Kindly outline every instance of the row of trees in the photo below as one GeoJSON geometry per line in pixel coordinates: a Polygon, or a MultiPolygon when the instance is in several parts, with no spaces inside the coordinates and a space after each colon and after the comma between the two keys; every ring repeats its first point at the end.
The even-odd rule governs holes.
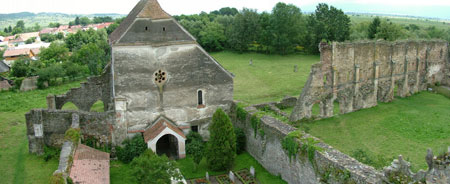
{"type": "Polygon", "coordinates": [[[260,14],[255,10],[245,8],[238,12],[237,10],[229,8],[224,8],[218,11],[214,11],[208,14],[204,13],[189,16],[183,15],[174,17],[195,37],[202,46],[209,51],[218,51],[226,49],[241,52],[254,51],[279,54],[288,54],[299,51],[314,53],[318,52],[318,43],[324,39],[330,41],[341,41],[348,40],[350,36],[350,18],[343,13],[343,11],[326,4],[319,4],[315,12],[311,15],[304,15],[298,7],[290,4],[278,3],[273,9],[271,13],[264,12],[260,14]]]}
{"type": "Polygon", "coordinates": [[[434,38],[443,39],[450,41],[450,29],[446,30],[439,29],[435,27],[421,27],[414,24],[406,25],[395,24],[387,19],[376,18],[371,22],[366,22],[351,24],[350,18],[341,10],[323,3],[317,5],[315,12],[308,15],[303,14],[299,8],[291,4],[277,3],[270,13],[265,12],[259,13],[255,10],[243,8],[240,12],[233,8],[223,8],[219,10],[208,13],[203,12],[199,14],[174,16],[197,40],[206,50],[211,51],[231,50],[239,52],[244,52],[253,51],[266,53],[283,54],[288,54],[296,52],[305,52],[314,54],[318,53],[318,44],[322,41],[338,41],[372,39],[382,39],[391,41],[399,39],[430,39],[434,38]]]}

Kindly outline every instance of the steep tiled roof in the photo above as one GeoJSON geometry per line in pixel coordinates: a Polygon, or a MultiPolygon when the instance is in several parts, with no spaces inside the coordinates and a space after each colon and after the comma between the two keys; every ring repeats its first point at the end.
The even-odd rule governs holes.
{"type": "Polygon", "coordinates": [[[157,19],[169,19],[172,17],[162,9],[159,4],[157,0],[141,0],[132,10],[119,26],[115,30],[110,36],[109,39],[110,39],[110,43],[115,43],[127,30],[132,24],[136,18],[148,18],[156,20],[157,19]]]}
{"type": "Polygon", "coordinates": [[[185,138],[186,138],[182,130],[168,122],[168,121],[164,119],[160,119],[156,124],[149,128],[144,132],[144,138],[145,142],[149,142],[148,141],[153,139],[159,135],[164,129],[168,128],[172,130],[181,136],[185,138]]]}
{"type": "Polygon", "coordinates": [[[110,176],[109,169],[109,154],[104,152],[99,151],[93,148],[80,144],[77,148],[73,160],[73,164],[70,172],[70,176],[74,183],[87,184],[110,184],[109,174],[110,176]]]}

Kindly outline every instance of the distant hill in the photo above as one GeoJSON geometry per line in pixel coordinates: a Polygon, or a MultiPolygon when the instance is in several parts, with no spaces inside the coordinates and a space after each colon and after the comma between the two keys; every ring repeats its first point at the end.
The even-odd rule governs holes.
{"type": "Polygon", "coordinates": [[[0,29],[2,30],[10,25],[14,27],[17,21],[24,20],[26,27],[30,27],[37,23],[42,27],[46,27],[52,22],[57,22],[63,24],[68,24],[69,22],[74,20],[77,16],[81,17],[82,16],[86,16],[91,18],[97,16],[99,17],[108,16],[115,18],[123,17],[127,15],[113,13],[109,14],[90,14],[86,15],[80,14],[73,14],[55,13],[51,13],[45,12],[41,13],[21,12],[20,13],[0,14],[0,29]]]}

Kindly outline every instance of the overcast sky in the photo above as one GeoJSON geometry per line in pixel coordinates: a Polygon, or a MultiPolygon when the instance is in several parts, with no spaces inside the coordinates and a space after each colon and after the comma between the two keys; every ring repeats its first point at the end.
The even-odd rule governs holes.
{"type": "MultiPolygon", "coordinates": [[[[219,9],[223,7],[234,7],[240,9],[244,7],[258,10],[259,11],[270,11],[278,1],[293,4],[301,8],[303,12],[309,12],[314,11],[316,5],[321,2],[327,3],[341,9],[346,12],[377,13],[397,14],[450,19],[450,0],[321,0],[229,0],[159,0],[162,7],[171,15],[190,14],[198,13],[202,11],[208,12],[219,9]]],[[[139,0],[0,0],[0,13],[31,12],[37,13],[40,12],[56,12],[72,14],[112,13],[128,14],[129,12],[139,0]]]]}

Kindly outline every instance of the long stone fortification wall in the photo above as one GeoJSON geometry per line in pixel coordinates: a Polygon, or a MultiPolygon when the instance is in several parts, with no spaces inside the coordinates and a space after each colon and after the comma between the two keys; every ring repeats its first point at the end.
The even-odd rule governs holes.
{"type": "Polygon", "coordinates": [[[254,106],[245,108],[246,114],[244,119],[239,118],[238,112],[236,104],[231,109],[230,116],[235,126],[243,129],[246,135],[246,150],[265,168],[272,174],[281,176],[281,178],[289,183],[313,184],[320,183],[382,183],[382,173],[369,166],[363,164],[326,144],[321,142],[316,138],[303,132],[298,132],[295,128],[269,116],[264,116],[258,119],[260,122],[256,131],[252,122],[252,116],[256,115],[258,111],[254,106]],[[290,156],[288,152],[282,146],[284,138],[293,133],[297,133],[299,137],[295,140],[299,143],[299,150],[306,145],[308,147],[313,146],[316,150],[310,151],[312,155],[299,151],[295,157],[290,156]],[[307,140],[313,140],[318,143],[312,143],[307,140]]]}
{"type": "MultiPolygon", "coordinates": [[[[268,103],[251,106],[244,109],[237,106],[236,102],[230,110],[230,116],[235,127],[243,129],[246,136],[246,150],[250,154],[266,169],[272,174],[281,176],[281,178],[289,183],[310,184],[322,183],[339,184],[343,183],[350,184],[362,184],[369,183],[373,184],[406,183],[415,183],[422,184],[429,183],[446,184],[450,182],[450,146],[448,152],[435,156],[429,149],[427,156],[424,158],[428,164],[429,169],[426,171],[421,170],[416,173],[411,172],[411,167],[409,162],[403,160],[402,156],[392,162],[391,166],[385,168],[381,171],[361,163],[349,156],[320,141],[320,140],[270,116],[259,116],[259,109],[268,107],[273,110],[270,105],[290,107],[292,103],[285,103],[294,100],[294,98],[286,98],[281,103],[268,103]],[[293,136],[298,144],[297,153],[293,157],[289,152],[285,146],[289,147],[285,141],[287,138],[293,136]]],[[[419,153],[425,150],[418,150],[419,153]]]]}
{"type": "Polygon", "coordinates": [[[321,53],[320,62],[312,66],[310,75],[307,82],[304,87],[290,118],[291,121],[297,121],[305,118],[309,118],[313,115],[311,110],[314,104],[319,104],[320,108],[320,117],[329,117],[333,115],[334,101],[339,103],[340,113],[346,113],[365,108],[376,106],[378,101],[385,102],[393,101],[395,95],[404,97],[427,89],[427,85],[434,84],[450,84],[450,68],[448,43],[444,41],[403,41],[397,42],[371,41],[369,42],[347,43],[333,43],[331,46],[326,43],[320,43],[320,49],[321,53]]]}

